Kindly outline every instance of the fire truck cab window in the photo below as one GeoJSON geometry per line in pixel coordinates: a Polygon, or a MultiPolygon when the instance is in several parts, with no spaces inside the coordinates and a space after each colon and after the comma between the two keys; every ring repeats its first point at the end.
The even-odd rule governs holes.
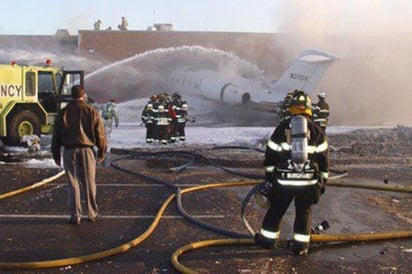
{"type": "Polygon", "coordinates": [[[57,103],[56,90],[53,79],[53,74],[50,72],[40,72],[39,70],[38,75],[38,98],[40,102],[40,104],[44,107],[47,112],[56,112],[57,110],[57,103]]]}
{"type": "Polygon", "coordinates": [[[25,95],[28,96],[34,96],[36,93],[36,82],[35,73],[33,72],[28,71],[25,75],[25,83],[26,81],[25,90],[25,95]]]}
{"type": "Polygon", "coordinates": [[[62,76],[61,73],[57,73],[55,76],[56,83],[56,87],[57,89],[60,88],[62,80],[62,76]]]}
{"type": "Polygon", "coordinates": [[[42,93],[49,93],[54,92],[55,88],[54,87],[53,77],[52,73],[48,72],[38,72],[38,90],[39,94],[42,93]]]}

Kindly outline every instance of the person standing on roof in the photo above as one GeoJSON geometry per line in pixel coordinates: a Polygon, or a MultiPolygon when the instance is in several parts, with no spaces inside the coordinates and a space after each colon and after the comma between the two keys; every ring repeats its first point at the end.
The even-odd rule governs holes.
{"type": "Polygon", "coordinates": [[[102,21],[99,19],[94,23],[94,30],[98,31],[99,29],[100,31],[102,21]]]}
{"type": "Polygon", "coordinates": [[[292,116],[290,120],[280,123],[276,128],[267,144],[264,162],[266,179],[255,196],[257,202],[259,197],[265,197],[269,203],[269,207],[265,215],[260,232],[255,234],[255,242],[262,247],[267,249],[274,248],[280,235],[280,227],[281,221],[290,204],[294,199],[295,209],[295,218],[293,228],[293,243],[292,248],[295,255],[308,255],[311,229],[312,205],[318,203],[320,196],[324,192],[329,172],[328,144],[325,136],[320,128],[311,120],[312,108],[310,97],[302,91],[295,92],[291,101],[290,110],[292,116]]]}
{"type": "Polygon", "coordinates": [[[126,18],[125,17],[121,17],[122,21],[121,19],[121,24],[118,25],[118,29],[123,31],[127,31],[128,29],[128,22],[126,18]]]}

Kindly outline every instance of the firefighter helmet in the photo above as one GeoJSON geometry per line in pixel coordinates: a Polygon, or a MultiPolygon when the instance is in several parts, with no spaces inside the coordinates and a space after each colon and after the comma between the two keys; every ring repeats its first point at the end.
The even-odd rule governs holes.
{"type": "Polygon", "coordinates": [[[166,92],[160,92],[158,96],[158,97],[165,98],[169,97],[169,94],[166,92]]]}
{"type": "Polygon", "coordinates": [[[311,100],[308,94],[307,94],[303,91],[295,91],[293,96],[289,110],[292,115],[306,114],[310,116],[312,116],[312,105],[311,100]]]}
{"type": "Polygon", "coordinates": [[[181,97],[182,96],[178,93],[176,92],[172,94],[172,99],[180,99],[181,97]]]}
{"type": "Polygon", "coordinates": [[[151,96],[150,99],[150,100],[154,102],[155,101],[157,100],[157,95],[155,94],[151,96]]]}
{"type": "Polygon", "coordinates": [[[293,98],[293,92],[288,92],[286,96],[285,95],[285,99],[290,100],[293,98]]]}
{"type": "Polygon", "coordinates": [[[165,99],[165,96],[163,92],[160,92],[157,96],[158,100],[161,101],[165,99]]]}
{"type": "Polygon", "coordinates": [[[324,91],[321,91],[318,95],[318,97],[323,99],[326,98],[327,95],[326,94],[324,91]]]}

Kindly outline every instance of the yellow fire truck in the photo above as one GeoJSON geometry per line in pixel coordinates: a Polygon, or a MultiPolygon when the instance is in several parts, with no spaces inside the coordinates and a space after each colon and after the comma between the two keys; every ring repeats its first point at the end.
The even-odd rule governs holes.
{"type": "Polygon", "coordinates": [[[39,137],[43,134],[52,134],[54,120],[58,110],[65,106],[70,99],[71,95],[71,87],[76,84],[84,85],[84,72],[76,70],[67,70],[53,67],[48,59],[44,65],[20,65],[14,62],[10,64],[0,64],[0,136],[3,144],[12,146],[19,145],[23,136],[28,135],[36,135],[39,137]]]}

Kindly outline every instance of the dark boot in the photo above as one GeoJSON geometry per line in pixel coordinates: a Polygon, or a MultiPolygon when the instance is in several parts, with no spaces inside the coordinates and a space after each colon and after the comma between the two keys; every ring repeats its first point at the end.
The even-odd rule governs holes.
{"type": "Polygon", "coordinates": [[[261,247],[265,249],[271,249],[275,247],[276,242],[274,239],[270,239],[263,236],[259,233],[256,233],[254,237],[255,243],[261,247]]]}
{"type": "Polygon", "coordinates": [[[310,244],[296,241],[293,241],[292,248],[293,252],[295,255],[306,256],[308,253],[309,245],[310,244]]]}

